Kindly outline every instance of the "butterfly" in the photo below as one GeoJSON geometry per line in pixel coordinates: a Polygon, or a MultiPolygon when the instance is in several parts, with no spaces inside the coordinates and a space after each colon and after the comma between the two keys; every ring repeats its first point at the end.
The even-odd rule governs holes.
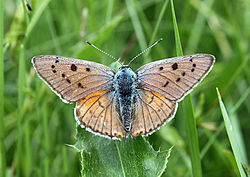
{"type": "Polygon", "coordinates": [[[171,120],[175,115],[179,102],[209,73],[215,61],[215,56],[208,54],[194,54],[172,58],[164,59],[149,63],[141,67],[134,72],[128,65],[122,65],[116,74],[111,68],[95,62],[57,56],[49,55],[44,55],[33,57],[32,62],[36,72],[62,100],[67,103],[72,103],[76,102],[76,106],[74,110],[76,122],[82,127],[84,127],[92,133],[111,138],[125,138],[130,134],[134,137],[141,135],[149,135],[171,120]]]}

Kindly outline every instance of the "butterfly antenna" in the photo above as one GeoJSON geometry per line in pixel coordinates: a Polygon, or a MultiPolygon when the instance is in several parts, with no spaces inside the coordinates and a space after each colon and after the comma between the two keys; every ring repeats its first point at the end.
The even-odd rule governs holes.
{"type": "Polygon", "coordinates": [[[107,55],[113,59],[118,62],[122,65],[119,60],[115,58],[115,57],[100,49],[88,41],[86,41],[86,43],[98,50],[103,53],[107,55]]]}
{"type": "Polygon", "coordinates": [[[128,66],[137,58],[144,53],[156,45],[164,39],[161,38],[149,47],[141,52],[131,59],[129,63],[128,62],[128,66]]]}

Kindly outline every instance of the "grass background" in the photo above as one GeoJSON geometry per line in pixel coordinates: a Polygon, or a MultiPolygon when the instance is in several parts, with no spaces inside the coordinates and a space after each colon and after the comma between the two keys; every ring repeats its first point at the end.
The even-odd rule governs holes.
{"type": "Polygon", "coordinates": [[[175,119],[152,135],[146,138],[155,150],[167,150],[174,145],[163,176],[201,176],[195,163],[201,161],[202,176],[244,176],[247,172],[250,144],[249,138],[250,130],[250,101],[249,97],[250,89],[250,65],[249,61],[250,55],[249,47],[250,41],[250,0],[235,1],[193,0],[186,1],[174,0],[176,20],[178,24],[178,33],[173,16],[170,2],[162,0],[146,0],[142,1],[130,0],[121,1],[109,0],[98,1],[88,0],[84,1],[76,0],[72,1],[64,0],[37,0],[29,1],[33,11],[28,11],[25,1],[10,0],[6,1],[0,0],[0,14],[1,29],[0,43],[2,47],[0,51],[0,109],[1,167],[0,176],[80,176],[81,167],[80,160],[80,153],[66,144],[75,144],[76,125],[73,115],[73,105],[64,104],[35,74],[30,61],[33,56],[49,54],[79,58],[98,62],[109,66],[114,61],[83,42],[87,40],[104,50],[126,62],[155,41],[162,37],[164,40],[149,52],[134,61],[131,67],[135,69],[142,65],[151,61],[180,55],[181,47],[184,55],[196,53],[209,53],[215,55],[217,61],[212,71],[191,94],[192,103],[184,104],[192,107],[197,128],[199,151],[194,152],[197,158],[194,162],[190,148],[185,117],[180,106],[175,119]],[[219,104],[216,87],[218,87],[222,99],[219,104]],[[178,44],[178,34],[180,39],[178,44]]]}

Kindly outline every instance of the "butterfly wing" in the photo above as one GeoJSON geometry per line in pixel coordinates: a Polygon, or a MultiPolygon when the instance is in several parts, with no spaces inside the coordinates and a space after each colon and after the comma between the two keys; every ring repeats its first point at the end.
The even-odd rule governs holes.
{"type": "Polygon", "coordinates": [[[114,74],[114,71],[107,67],[103,65],[93,62],[63,57],[47,55],[37,56],[32,59],[32,63],[38,74],[50,87],[63,101],[67,103],[71,103],[79,100],[85,96],[96,91],[104,89],[108,90],[112,89],[112,82],[114,74]]]}
{"type": "Polygon", "coordinates": [[[154,91],[146,89],[142,89],[144,90],[138,90],[137,95],[137,105],[135,111],[135,118],[133,122],[132,127],[131,133],[133,137],[140,135],[147,135],[152,133],[156,130],[161,126],[172,119],[174,116],[178,106],[178,104],[174,102],[172,102],[162,95],[154,91]]]}
{"type": "Polygon", "coordinates": [[[78,101],[75,110],[75,116],[76,120],[81,126],[85,126],[89,128],[88,130],[89,130],[100,135],[102,135],[110,137],[124,138],[126,137],[126,133],[124,128],[121,122],[120,114],[116,111],[116,100],[114,95],[114,91],[103,90],[99,90],[90,94],[78,101]]]}
{"type": "Polygon", "coordinates": [[[194,54],[196,55],[191,55],[172,58],[162,60],[150,63],[140,67],[137,71],[139,86],[142,89],[147,89],[155,91],[164,96],[169,100],[177,102],[184,98],[185,94],[186,95],[208,74],[212,67],[215,60],[214,56],[207,54],[194,54]]]}
{"type": "Polygon", "coordinates": [[[204,54],[195,54],[197,55],[192,55],[167,59],[154,62],[145,65],[141,67],[136,71],[137,73],[139,86],[138,87],[136,96],[135,117],[132,126],[131,132],[132,136],[145,135],[151,134],[161,126],[172,119],[176,112],[178,106],[177,102],[184,98],[208,73],[211,69],[215,60],[215,59],[212,55],[204,54]]]}

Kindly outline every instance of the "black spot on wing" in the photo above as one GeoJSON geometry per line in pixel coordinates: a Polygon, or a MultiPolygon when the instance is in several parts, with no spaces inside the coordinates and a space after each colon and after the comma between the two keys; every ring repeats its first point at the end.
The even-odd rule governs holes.
{"type": "Polygon", "coordinates": [[[98,101],[99,106],[103,108],[106,108],[100,103],[102,102],[98,101]]]}
{"type": "Polygon", "coordinates": [[[72,82],[68,79],[65,80],[70,84],[72,82]]]}
{"type": "Polygon", "coordinates": [[[154,99],[154,95],[152,95],[151,100],[147,103],[150,104],[152,103],[154,99]]]}
{"type": "Polygon", "coordinates": [[[78,87],[80,88],[84,88],[81,83],[78,83],[78,87]]]}
{"type": "Polygon", "coordinates": [[[77,71],[77,66],[74,64],[71,65],[71,70],[73,71],[77,71]]]}
{"type": "Polygon", "coordinates": [[[175,62],[172,66],[173,71],[174,70],[178,69],[178,64],[176,63],[175,62]]]}
{"type": "Polygon", "coordinates": [[[169,84],[169,81],[165,81],[167,82],[162,86],[165,87],[169,84]]]}

